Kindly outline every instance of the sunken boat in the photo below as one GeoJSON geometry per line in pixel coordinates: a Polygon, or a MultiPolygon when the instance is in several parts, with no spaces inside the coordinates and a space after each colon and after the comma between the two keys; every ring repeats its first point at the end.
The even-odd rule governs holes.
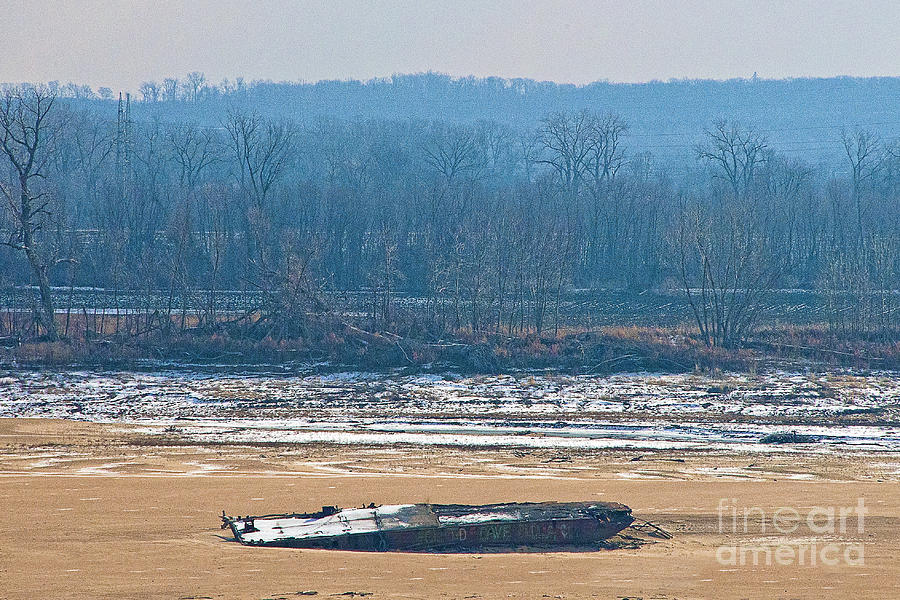
{"type": "Polygon", "coordinates": [[[617,503],[595,502],[544,502],[477,505],[447,504],[430,504],[370,505],[360,508],[340,509],[329,505],[316,512],[237,517],[222,516],[222,528],[230,528],[236,540],[250,546],[335,549],[365,551],[463,551],[491,547],[590,547],[618,533],[634,521],[629,507],[617,503]]]}

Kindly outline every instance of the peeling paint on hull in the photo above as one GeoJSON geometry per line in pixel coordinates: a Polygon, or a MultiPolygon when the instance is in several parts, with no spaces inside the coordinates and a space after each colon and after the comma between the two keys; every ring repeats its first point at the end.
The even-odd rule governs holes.
{"type": "Polygon", "coordinates": [[[631,524],[633,520],[630,509],[622,504],[592,502],[588,503],[517,503],[476,506],[415,504],[340,510],[324,510],[319,513],[299,515],[268,515],[260,517],[223,517],[224,526],[230,527],[239,543],[252,546],[332,549],[366,551],[468,551],[491,547],[583,547],[593,545],[614,535],[631,524]]]}

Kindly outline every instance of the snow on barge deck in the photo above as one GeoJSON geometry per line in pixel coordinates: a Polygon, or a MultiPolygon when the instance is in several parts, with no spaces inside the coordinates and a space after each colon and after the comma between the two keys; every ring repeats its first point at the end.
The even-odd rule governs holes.
{"type": "Polygon", "coordinates": [[[481,505],[433,504],[370,505],[362,508],[340,509],[328,506],[317,512],[239,517],[222,516],[222,528],[230,528],[236,540],[245,545],[256,546],[335,549],[369,551],[425,551],[472,550],[484,547],[581,547],[593,545],[616,534],[634,521],[629,507],[617,503],[595,502],[545,503],[512,503],[481,505]]]}

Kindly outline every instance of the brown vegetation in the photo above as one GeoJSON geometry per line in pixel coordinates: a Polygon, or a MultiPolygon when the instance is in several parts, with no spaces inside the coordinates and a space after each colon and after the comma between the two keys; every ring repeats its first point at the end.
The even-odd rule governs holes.
{"type": "Polygon", "coordinates": [[[517,369],[545,369],[581,373],[606,373],[640,370],[679,372],[714,369],[752,371],[764,366],[803,361],[825,365],[865,368],[900,368],[900,341],[887,342],[863,338],[837,337],[826,325],[775,327],[761,330],[740,348],[709,346],[693,327],[603,327],[594,330],[567,328],[539,335],[534,331],[514,335],[466,330],[449,331],[445,337],[402,336],[389,332],[370,332],[337,319],[309,319],[303,324],[303,337],[248,336],[248,328],[261,320],[257,314],[239,322],[222,320],[215,326],[180,328],[180,317],[149,319],[141,315],[121,317],[117,333],[114,319],[104,324],[104,335],[91,328],[92,315],[57,315],[58,326],[69,334],[61,341],[20,340],[14,337],[1,338],[0,362],[39,365],[95,364],[104,365],[129,365],[140,359],[150,359],[209,363],[276,363],[325,360],[366,369],[406,368],[412,371],[447,368],[476,373],[502,372],[517,369]]]}

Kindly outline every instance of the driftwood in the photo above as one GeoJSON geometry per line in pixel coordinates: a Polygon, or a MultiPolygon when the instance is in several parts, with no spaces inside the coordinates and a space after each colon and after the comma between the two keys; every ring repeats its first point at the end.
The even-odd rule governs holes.
{"type": "Polygon", "coordinates": [[[672,534],[665,530],[660,526],[651,522],[651,521],[635,517],[634,522],[630,525],[630,529],[636,530],[649,536],[661,539],[672,539],[672,534]]]}
{"type": "Polygon", "coordinates": [[[794,344],[775,342],[765,342],[760,341],[751,343],[751,345],[761,349],[772,348],[783,348],[797,350],[810,353],[820,353],[843,357],[851,358],[868,361],[879,361],[885,359],[882,357],[875,357],[861,356],[853,353],[825,348],[813,347],[794,344]]]}
{"type": "Polygon", "coordinates": [[[590,369],[589,372],[594,372],[601,367],[608,364],[613,364],[620,361],[625,360],[638,356],[634,354],[627,354],[620,356],[614,357],[600,362],[590,369]]]}

